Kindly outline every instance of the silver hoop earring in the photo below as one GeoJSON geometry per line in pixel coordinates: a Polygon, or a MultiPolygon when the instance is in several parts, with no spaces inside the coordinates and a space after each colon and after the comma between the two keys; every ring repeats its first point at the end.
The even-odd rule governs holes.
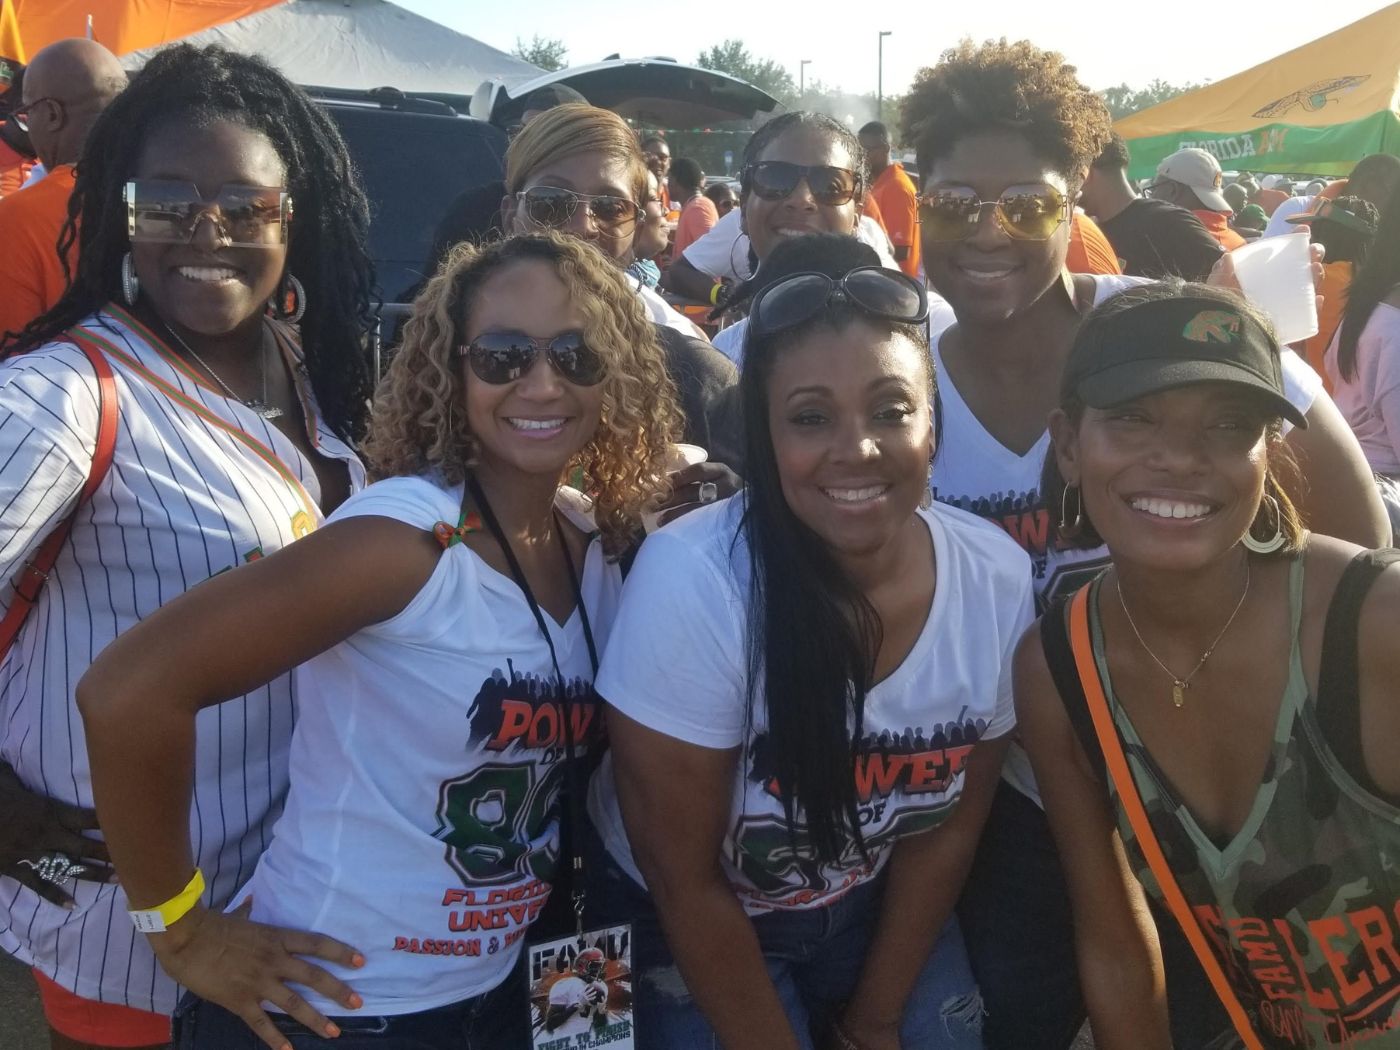
{"type": "Polygon", "coordinates": [[[121,261],[121,285],[123,298],[128,306],[134,306],[139,298],[140,284],[135,271],[131,252],[126,252],[121,261]]]}
{"type": "Polygon", "coordinates": [[[1259,540],[1252,534],[1253,523],[1242,539],[1242,543],[1252,552],[1259,554],[1269,554],[1275,552],[1285,545],[1286,539],[1282,527],[1281,510],[1277,500],[1271,495],[1265,494],[1262,501],[1272,506],[1275,525],[1274,533],[1268,540],[1259,540]]]}
{"type": "Polygon", "coordinates": [[[280,284],[276,294],[269,304],[274,316],[291,324],[297,324],[304,315],[307,304],[307,296],[303,285],[295,275],[288,271],[280,284]],[[292,299],[292,306],[288,307],[288,296],[292,299]]]}
{"type": "Polygon", "coordinates": [[[1057,530],[1062,538],[1073,538],[1079,535],[1083,526],[1083,510],[1082,497],[1077,486],[1066,485],[1062,492],[1061,519],[1057,530]],[[1068,498],[1071,492],[1076,493],[1076,512],[1072,521],[1069,520],[1068,507],[1068,498]]]}

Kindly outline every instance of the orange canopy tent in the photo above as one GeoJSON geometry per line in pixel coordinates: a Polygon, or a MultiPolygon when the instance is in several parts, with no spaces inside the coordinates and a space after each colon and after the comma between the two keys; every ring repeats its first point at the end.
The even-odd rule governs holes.
{"type": "Polygon", "coordinates": [[[0,0],[0,57],[23,61],[46,45],[63,38],[88,36],[91,17],[91,36],[118,55],[186,37],[202,30],[275,6],[284,0],[0,0]]]}

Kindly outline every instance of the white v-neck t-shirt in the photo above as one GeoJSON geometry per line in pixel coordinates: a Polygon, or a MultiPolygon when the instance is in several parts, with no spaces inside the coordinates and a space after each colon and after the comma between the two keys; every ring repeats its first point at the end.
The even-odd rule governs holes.
{"type": "MultiPolygon", "coordinates": [[[[1000,531],[954,508],[936,506],[918,512],[932,539],[938,574],[933,604],[920,635],[899,667],[868,691],[855,775],[863,836],[872,862],[866,865],[853,845],[837,862],[817,861],[810,851],[799,811],[794,853],[767,753],[768,729],[761,683],[748,710],[746,649],[750,560],[739,526],[744,498],[738,496],[688,515],[646,539],[627,582],[623,604],[598,679],[599,694],[618,711],[658,732],[703,748],[741,749],[733,781],[721,864],[748,914],[824,907],[880,872],[898,838],[937,826],[952,812],[962,794],[966,760],[976,742],[1002,736],[1014,727],[1010,663],[1018,639],[1034,616],[1027,559],[1000,531]]],[[[589,809],[604,843],[618,863],[640,884],[619,808],[611,756],[606,757],[590,788],[589,809]]]]}

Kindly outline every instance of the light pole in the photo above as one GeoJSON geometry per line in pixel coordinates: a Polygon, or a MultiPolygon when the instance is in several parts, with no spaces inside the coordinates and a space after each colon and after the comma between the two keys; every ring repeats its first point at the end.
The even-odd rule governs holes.
{"type": "Polygon", "coordinates": [[[885,37],[892,35],[892,31],[879,31],[878,36],[877,90],[877,120],[883,122],[883,42],[885,37]]]}
{"type": "Polygon", "coordinates": [[[805,66],[812,63],[812,60],[802,59],[799,64],[799,106],[802,99],[805,95],[805,66]]]}

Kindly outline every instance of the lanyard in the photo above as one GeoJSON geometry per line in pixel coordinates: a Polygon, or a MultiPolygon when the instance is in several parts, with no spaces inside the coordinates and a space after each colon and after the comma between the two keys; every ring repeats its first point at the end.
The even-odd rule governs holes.
{"type": "MultiPolygon", "coordinates": [[[[573,875],[572,900],[579,934],[582,935],[585,894],[583,879],[584,863],[581,846],[583,822],[571,706],[554,643],[541,609],[507,538],[475,476],[467,475],[464,488],[463,522],[469,517],[468,501],[474,501],[488,530],[502,549],[513,579],[525,598],[550,653],[562,715],[565,750],[567,809],[573,875]]],[[[595,679],[599,668],[598,655],[579,580],[562,524],[555,513],[555,530],[564,557],[595,679]]]]}

